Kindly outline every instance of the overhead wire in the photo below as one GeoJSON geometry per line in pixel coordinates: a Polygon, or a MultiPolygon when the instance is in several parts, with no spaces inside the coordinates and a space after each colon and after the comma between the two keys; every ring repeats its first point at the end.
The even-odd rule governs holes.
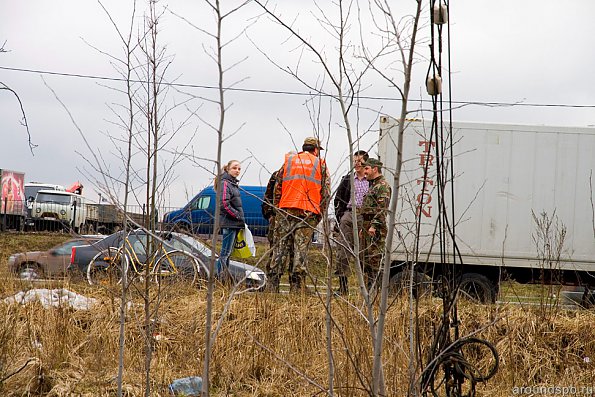
{"type": "MultiPolygon", "coordinates": [[[[492,107],[523,107],[554,108],[595,109],[595,104],[591,105],[587,104],[537,103],[519,101],[513,102],[489,101],[476,101],[452,100],[448,103],[459,106],[468,106],[470,105],[492,107]]],[[[76,73],[60,72],[36,69],[0,66],[0,70],[2,70],[25,73],[31,73],[64,77],[117,82],[124,82],[128,80],[121,77],[115,77],[76,73]]],[[[253,88],[226,87],[222,88],[227,91],[278,95],[299,96],[311,96],[313,92],[307,92],[253,88]]],[[[219,90],[219,87],[210,85],[200,84],[181,83],[162,81],[161,84],[173,87],[212,90],[219,90]]],[[[401,101],[400,97],[390,97],[363,95],[357,95],[353,98],[360,100],[397,101],[401,101]]],[[[130,82],[144,84],[148,82],[131,78],[130,82]]],[[[332,94],[317,91],[317,95],[332,97],[332,94]]],[[[408,99],[409,102],[423,103],[424,99],[408,99]]]]}

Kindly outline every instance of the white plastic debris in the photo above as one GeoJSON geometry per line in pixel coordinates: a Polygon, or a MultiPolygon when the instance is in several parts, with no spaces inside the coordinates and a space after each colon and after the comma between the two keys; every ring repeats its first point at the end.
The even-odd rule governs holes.
{"type": "Polygon", "coordinates": [[[33,289],[26,291],[21,291],[13,296],[3,299],[4,303],[10,304],[15,303],[24,304],[35,301],[40,301],[40,302],[44,308],[57,307],[67,305],[76,310],[87,310],[97,303],[97,299],[86,297],[63,288],[61,289],[33,289]]]}

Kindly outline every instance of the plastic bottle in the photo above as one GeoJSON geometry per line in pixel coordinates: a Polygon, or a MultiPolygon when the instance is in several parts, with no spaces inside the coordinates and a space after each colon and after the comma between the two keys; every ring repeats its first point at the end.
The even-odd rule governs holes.
{"type": "Polygon", "coordinates": [[[187,396],[200,397],[202,388],[202,378],[197,376],[192,376],[190,377],[182,378],[174,380],[169,386],[170,390],[174,396],[187,396]]]}

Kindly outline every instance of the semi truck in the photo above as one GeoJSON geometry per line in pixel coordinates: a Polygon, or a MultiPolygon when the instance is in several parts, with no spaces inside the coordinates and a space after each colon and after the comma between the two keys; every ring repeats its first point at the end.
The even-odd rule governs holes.
{"type": "Polygon", "coordinates": [[[24,184],[25,173],[4,169],[0,169],[0,190],[1,194],[0,199],[0,228],[3,230],[10,229],[23,230],[25,223],[25,218],[26,212],[25,207],[24,184]]]}
{"type": "MultiPolygon", "coordinates": [[[[595,128],[584,128],[453,122],[444,122],[433,129],[430,122],[422,120],[406,120],[404,128],[399,194],[397,198],[396,222],[391,253],[391,275],[398,281],[402,269],[415,268],[415,281],[421,275],[436,282],[450,272],[456,274],[462,290],[485,302],[495,302],[501,281],[511,279],[521,283],[540,283],[585,286],[585,296],[595,284],[595,215],[594,210],[595,128]],[[444,200],[442,212],[438,200],[444,200]]],[[[398,120],[384,115],[380,120],[379,158],[384,162],[383,174],[392,182],[397,162],[398,120]]]]}

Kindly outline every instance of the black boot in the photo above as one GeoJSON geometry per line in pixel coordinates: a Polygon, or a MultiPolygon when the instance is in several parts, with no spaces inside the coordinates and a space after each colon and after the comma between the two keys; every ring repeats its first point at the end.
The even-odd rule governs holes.
{"type": "Polygon", "coordinates": [[[348,279],[347,276],[340,276],[338,277],[339,281],[339,289],[334,292],[338,295],[347,296],[349,293],[348,283],[348,279]]]}
{"type": "Polygon", "coordinates": [[[297,293],[301,292],[302,282],[301,284],[301,279],[298,275],[294,274],[290,274],[289,278],[290,288],[290,293],[297,293]]]}
{"type": "Polygon", "coordinates": [[[275,293],[279,293],[280,275],[274,274],[272,274],[267,277],[267,283],[265,287],[265,291],[275,293]]]}
{"type": "Polygon", "coordinates": [[[305,294],[310,294],[310,292],[308,288],[305,284],[305,277],[301,274],[297,274],[293,273],[295,274],[290,275],[289,279],[290,283],[290,293],[305,294]]]}

